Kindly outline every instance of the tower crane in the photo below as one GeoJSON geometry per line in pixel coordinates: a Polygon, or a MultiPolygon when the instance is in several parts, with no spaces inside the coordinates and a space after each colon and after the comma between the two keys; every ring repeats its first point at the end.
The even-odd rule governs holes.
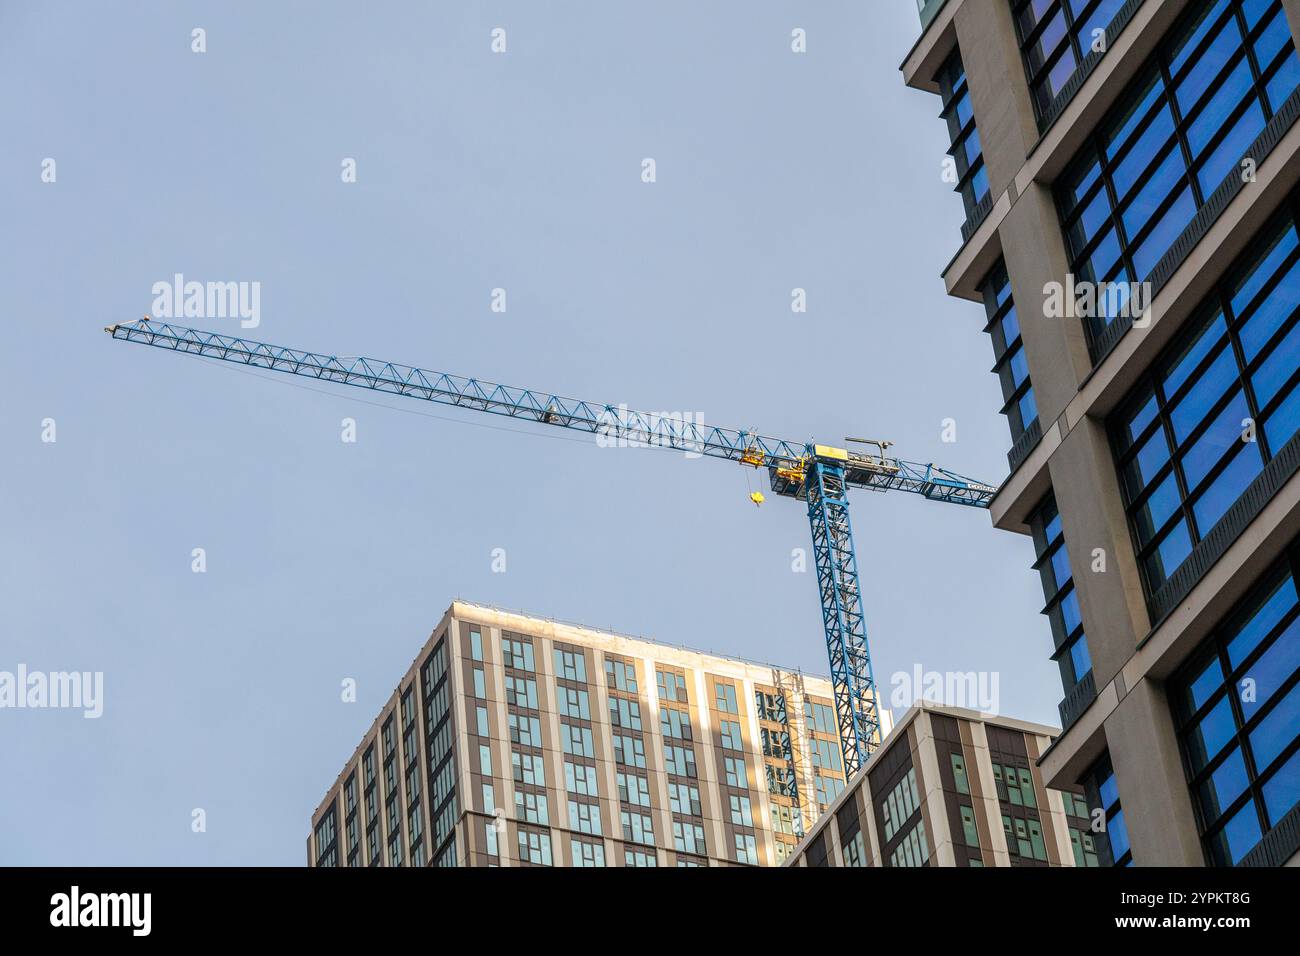
{"type": "Polygon", "coordinates": [[[835,701],[835,713],[846,776],[851,777],[865,762],[879,741],[880,720],[849,515],[848,488],[915,493],[935,501],[985,508],[998,489],[931,464],[910,462],[888,455],[891,442],[845,439],[862,450],[766,437],[752,431],[706,426],[677,417],[652,414],[362,357],[342,357],[273,345],[145,318],[105,328],[114,339],[279,372],[594,434],[601,443],[658,446],[767,470],[771,490],[779,496],[805,501],[812,534],[815,567],[835,701]]]}

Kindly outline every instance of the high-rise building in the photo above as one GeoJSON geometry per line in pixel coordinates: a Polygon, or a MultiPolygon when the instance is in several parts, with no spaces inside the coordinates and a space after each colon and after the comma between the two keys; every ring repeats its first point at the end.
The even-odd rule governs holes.
{"type": "Polygon", "coordinates": [[[906,712],[893,731],[808,834],[786,866],[908,867],[1100,866],[1098,844],[1081,787],[1064,792],[1046,788],[1037,761],[1059,731],[1055,728],[921,701],[906,712]]]}
{"type": "Polygon", "coordinates": [[[1010,474],[990,507],[994,526],[1032,537],[1063,688],[1060,737],[1038,759],[1047,787],[1083,786],[1107,820],[1108,856],[1116,865],[1274,865],[1300,862],[1300,637],[1297,577],[1300,573],[1300,147],[1300,0],[929,0],[922,4],[922,34],[901,67],[908,85],[939,94],[951,144],[949,169],[966,208],[960,246],[942,274],[948,294],[983,303],[1011,432],[1010,474]]]}
{"type": "Polygon", "coordinates": [[[457,602],[450,607],[314,813],[307,846],[309,866],[535,865],[612,866],[779,865],[845,785],[830,680],[489,608],[457,602]]]}

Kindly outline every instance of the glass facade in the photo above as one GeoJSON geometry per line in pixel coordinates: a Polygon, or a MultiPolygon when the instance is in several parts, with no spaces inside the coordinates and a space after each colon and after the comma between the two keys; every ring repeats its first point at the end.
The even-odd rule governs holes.
{"type": "Polygon", "coordinates": [[[986,329],[992,340],[995,356],[994,372],[999,376],[1004,402],[1001,412],[1008,418],[1013,444],[1037,421],[1037,408],[1023,347],[1015,304],[1012,297],[1009,277],[1004,263],[999,262],[981,285],[980,290],[983,297],[988,321],[986,329]]]}
{"type": "Polygon", "coordinates": [[[1300,236],[1293,202],[1283,219],[1262,233],[1262,239],[1227,276],[1110,420],[1124,498],[1148,596],[1160,588],[1237,500],[1270,459],[1277,455],[1300,427],[1300,236]]]}
{"type": "Polygon", "coordinates": [[[1184,758],[1208,860],[1217,865],[1234,865],[1300,801],[1300,603],[1297,596],[1298,553],[1294,545],[1291,554],[1270,572],[1168,684],[1184,758]]]}
{"type": "MultiPolygon", "coordinates": [[[[1148,279],[1154,268],[1216,188],[1237,169],[1249,147],[1300,82],[1300,63],[1280,0],[1196,0],[1144,66],[1115,109],[1102,122],[1056,188],[1073,273],[1077,281],[1116,283],[1120,292],[1148,279]]],[[[1128,297],[1119,295],[1102,305],[1086,324],[1091,341],[1126,309],[1128,297]]]]}
{"type": "Polygon", "coordinates": [[[1050,495],[1030,514],[1030,524],[1037,557],[1034,567],[1039,571],[1046,601],[1043,611],[1050,619],[1055,650],[1053,656],[1060,669],[1063,686],[1067,694],[1091,671],[1092,666],[1069,558],[1063,537],[1061,519],[1054,496],[1050,495]]]}
{"type": "Polygon", "coordinates": [[[1126,0],[1011,0],[1028,81],[1037,116],[1041,119],[1081,64],[1098,45],[1098,36],[1103,34],[1126,0]]]}
{"type": "Polygon", "coordinates": [[[1103,865],[1119,867],[1133,866],[1134,862],[1118,787],[1109,754],[1105,754],[1085,775],[1083,780],[1088,806],[1101,811],[1099,820],[1094,818],[1092,829],[1098,838],[1095,842],[1101,853],[1103,865]]]}
{"type": "Polygon", "coordinates": [[[979,134],[974,118],[964,70],[959,54],[954,53],[941,69],[937,77],[943,103],[942,117],[947,124],[951,145],[948,152],[954,162],[957,181],[955,188],[962,196],[968,221],[972,216],[976,207],[990,192],[984,164],[979,134]]]}

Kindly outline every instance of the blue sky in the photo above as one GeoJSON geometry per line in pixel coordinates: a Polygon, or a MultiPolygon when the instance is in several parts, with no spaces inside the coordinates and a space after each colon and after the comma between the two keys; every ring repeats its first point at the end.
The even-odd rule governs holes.
{"type": "MultiPolygon", "coordinates": [[[[960,200],[939,177],[946,141],[937,98],[904,88],[897,67],[920,30],[912,2],[836,2],[797,9],[786,3],[135,4],[129,17],[95,4],[9,4],[0,10],[0,77],[6,129],[0,160],[9,338],[0,355],[4,444],[1,669],[103,671],[104,716],[85,721],[77,711],[0,710],[7,785],[0,790],[0,864],[301,864],[310,813],[448,604],[457,597],[823,673],[827,668],[813,575],[791,572],[791,549],[809,546],[803,507],[773,496],[758,510],[747,500],[752,471],[663,451],[597,448],[592,440],[359,392],[289,387],[290,381],[110,341],[101,327],[148,312],[155,281],[259,281],[262,340],[344,354],[363,354],[635,408],[697,412],[705,421],[792,439],[891,438],[895,453],[998,483],[1009,443],[980,306],[946,299],[939,274],[959,244],[960,200]],[[790,53],[792,28],[807,30],[808,53],[790,53]],[[492,28],[506,29],[507,54],[490,53],[492,28]],[[340,702],[340,681],[358,681],[358,703],[340,702]],[[807,289],[808,313],[790,312],[793,288],[807,289]],[[490,311],[492,288],[507,289],[507,312],[490,311]],[[207,30],[207,53],[190,52],[193,28],[207,30]],[[340,182],[343,159],[357,160],[357,183],[340,182]],[[357,442],[340,441],[344,417],[357,420],[357,442]],[[657,183],[641,182],[643,158],[656,159],[657,183]],[[492,573],[492,549],[506,549],[507,573],[492,573]],[[192,809],[206,810],[207,832],[191,833],[192,809]],[[944,418],[957,420],[957,442],[940,441],[944,418]],[[206,549],[207,573],[190,571],[196,547],[206,549]],[[57,442],[40,441],[45,418],[56,420],[57,442]],[[56,160],[56,182],[41,182],[43,159],[56,160]]],[[[987,514],[900,495],[857,494],[852,511],[878,683],[911,669],[997,672],[1003,713],[1053,723],[1060,692],[1028,539],[992,530],[987,514]]],[[[195,323],[238,334],[235,319],[195,323]]]]}

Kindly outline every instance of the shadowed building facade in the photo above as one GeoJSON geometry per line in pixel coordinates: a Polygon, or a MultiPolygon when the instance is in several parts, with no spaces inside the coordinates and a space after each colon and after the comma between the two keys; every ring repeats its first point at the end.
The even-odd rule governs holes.
{"type": "Polygon", "coordinates": [[[808,834],[786,866],[902,867],[1100,866],[1099,847],[1081,788],[1063,792],[1046,788],[1037,761],[1059,731],[1051,727],[924,702],[910,708],[889,737],[808,834]]]}
{"type": "Polygon", "coordinates": [[[1300,861],[1300,708],[1300,239],[1300,56],[1300,0],[927,0],[922,9],[922,35],[901,66],[907,85],[938,95],[951,144],[949,168],[966,211],[958,249],[942,274],[948,294],[982,304],[1011,431],[1010,472],[990,508],[994,526],[1031,537],[1062,681],[1061,736],[1036,759],[1048,788],[1083,787],[1107,823],[1102,857],[1118,865],[1280,865],[1300,861]]]}
{"type": "Polygon", "coordinates": [[[444,616],[312,816],[306,852],[311,866],[652,866],[779,865],[844,786],[830,680],[456,601],[444,616]]]}

